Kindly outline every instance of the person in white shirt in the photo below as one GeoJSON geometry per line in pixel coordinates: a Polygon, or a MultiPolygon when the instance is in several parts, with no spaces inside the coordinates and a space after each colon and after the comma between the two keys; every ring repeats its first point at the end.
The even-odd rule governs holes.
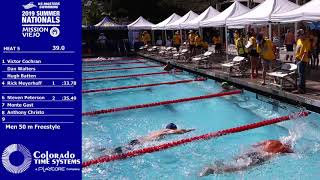
{"type": "Polygon", "coordinates": [[[98,44],[101,49],[102,47],[102,49],[106,47],[106,41],[107,39],[105,35],[103,34],[105,33],[100,33],[99,37],[97,41],[98,44]]]}

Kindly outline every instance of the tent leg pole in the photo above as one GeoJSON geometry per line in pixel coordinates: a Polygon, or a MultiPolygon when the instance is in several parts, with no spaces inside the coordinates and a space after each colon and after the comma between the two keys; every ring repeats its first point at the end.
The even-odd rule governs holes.
{"type": "Polygon", "coordinates": [[[281,42],[280,44],[281,39],[280,41],[281,34],[280,36],[281,30],[280,23],[278,23],[278,36],[277,34],[278,38],[278,42],[280,43],[278,45],[280,48],[281,44],[280,46],[281,42]]]}
{"type": "Polygon", "coordinates": [[[155,37],[154,33],[155,35],[154,30],[150,31],[152,32],[152,45],[156,44],[155,43],[155,38],[154,35],[155,37]]]}
{"type": "Polygon", "coordinates": [[[164,38],[164,30],[162,30],[161,33],[161,40],[165,39],[164,38]]]}
{"type": "Polygon", "coordinates": [[[271,41],[272,37],[272,25],[273,24],[269,23],[269,38],[271,41]]]}
{"type": "MultiPolygon", "coordinates": [[[[294,25],[295,40],[296,38],[297,40],[297,34],[298,26],[298,22],[295,22],[294,25]]],[[[296,3],[298,6],[299,4],[299,0],[296,0],[295,4],[296,3]]]]}
{"type": "Polygon", "coordinates": [[[166,44],[167,36],[167,31],[165,29],[165,39],[163,44],[167,45],[166,44]]]}
{"type": "Polygon", "coordinates": [[[295,39],[297,39],[297,34],[298,26],[298,22],[295,22],[294,25],[294,29],[295,39]]]}
{"type": "Polygon", "coordinates": [[[226,46],[226,57],[228,60],[228,46],[227,33],[228,28],[229,27],[225,26],[225,38],[226,42],[225,40],[226,46]]]}
{"type": "Polygon", "coordinates": [[[182,29],[180,29],[180,31],[181,43],[183,40],[182,29]]]}

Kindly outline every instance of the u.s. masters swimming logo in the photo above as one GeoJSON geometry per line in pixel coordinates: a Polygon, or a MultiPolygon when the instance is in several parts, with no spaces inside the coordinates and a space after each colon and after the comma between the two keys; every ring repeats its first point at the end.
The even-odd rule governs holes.
{"type": "Polygon", "coordinates": [[[30,167],[32,160],[31,154],[29,150],[23,145],[19,144],[11,144],[3,151],[2,156],[2,163],[4,167],[7,171],[12,173],[15,174],[19,174],[24,172],[30,167]]]}
{"type": "Polygon", "coordinates": [[[23,9],[27,9],[25,10],[31,9],[37,7],[34,3],[35,2],[31,2],[25,5],[21,5],[25,8],[23,9]]]}

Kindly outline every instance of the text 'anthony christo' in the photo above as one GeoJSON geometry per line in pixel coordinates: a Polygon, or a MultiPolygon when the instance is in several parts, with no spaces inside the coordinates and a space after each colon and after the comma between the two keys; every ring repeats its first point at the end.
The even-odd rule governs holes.
{"type": "Polygon", "coordinates": [[[6,84],[8,86],[41,86],[43,85],[43,81],[26,81],[28,82],[24,81],[7,81],[6,84]]]}
{"type": "Polygon", "coordinates": [[[44,111],[38,110],[7,110],[6,113],[6,115],[44,115],[45,113],[44,111]]]}

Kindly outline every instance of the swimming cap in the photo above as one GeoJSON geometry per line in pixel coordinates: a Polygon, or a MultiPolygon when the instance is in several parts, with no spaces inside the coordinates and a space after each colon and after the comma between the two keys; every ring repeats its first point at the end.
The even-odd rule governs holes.
{"type": "Polygon", "coordinates": [[[228,86],[229,85],[228,82],[224,82],[220,85],[224,86],[228,86]]]}
{"type": "Polygon", "coordinates": [[[175,130],[177,129],[177,126],[173,123],[171,123],[167,125],[166,128],[166,129],[170,129],[175,130]]]}

